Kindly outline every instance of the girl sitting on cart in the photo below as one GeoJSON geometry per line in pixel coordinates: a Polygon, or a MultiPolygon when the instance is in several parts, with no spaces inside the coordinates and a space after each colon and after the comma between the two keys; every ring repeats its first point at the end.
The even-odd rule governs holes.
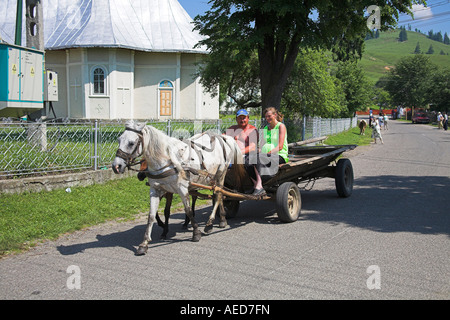
{"type": "MultiPolygon", "coordinates": [[[[280,163],[281,164],[287,163],[289,161],[288,154],[287,131],[286,126],[281,122],[284,116],[273,107],[270,107],[265,109],[263,113],[268,125],[265,126],[263,130],[263,145],[260,150],[258,162],[256,167],[264,183],[277,174],[280,163]]],[[[265,195],[265,189],[257,190],[256,195],[265,195]]]]}

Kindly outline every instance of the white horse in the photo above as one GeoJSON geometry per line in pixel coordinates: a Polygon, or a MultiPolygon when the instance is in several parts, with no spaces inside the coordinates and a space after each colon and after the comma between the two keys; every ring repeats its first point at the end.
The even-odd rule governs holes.
{"type": "MultiPolygon", "coordinates": [[[[239,147],[232,137],[209,132],[198,134],[187,140],[181,140],[167,136],[161,131],[151,126],[147,126],[130,120],[125,124],[125,131],[119,138],[119,146],[112,167],[115,173],[123,173],[127,167],[134,164],[134,160],[142,155],[146,161],[148,167],[146,173],[150,187],[150,209],[147,227],[144,238],[137,251],[137,255],[142,255],[147,252],[148,244],[151,240],[151,230],[155,221],[160,199],[165,193],[176,193],[180,195],[187,216],[190,220],[193,227],[193,236],[192,241],[197,242],[201,239],[201,233],[195,220],[189,202],[189,191],[196,189],[189,183],[193,182],[206,185],[214,185],[222,187],[230,164],[233,163],[231,169],[238,185],[245,172],[243,166],[243,157],[239,147]]],[[[205,232],[211,231],[217,209],[220,205],[220,227],[226,227],[226,220],[222,202],[222,195],[217,192],[215,204],[205,228],[205,232]]]]}

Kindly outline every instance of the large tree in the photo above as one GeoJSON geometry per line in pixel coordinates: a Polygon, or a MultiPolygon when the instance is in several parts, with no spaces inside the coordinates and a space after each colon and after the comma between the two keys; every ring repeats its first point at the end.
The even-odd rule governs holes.
{"type": "Polygon", "coordinates": [[[432,105],[432,109],[438,111],[443,111],[450,112],[450,68],[445,68],[441,70],[436,70],[433,75],[432,73],[431,80],[429,83],[427,92],[428,100],[432,105]]]}
{"type": "Polygon", "coordinates": [[[302,50],[298,57],[291,74],[288,79],[283,95],[281,103],[281,109],[283,113],[288,114],[294,112],[303,116],[338,117],[348,113],[347,104],[345,100],[345,94],[340,80],[330,74],[330,59],[323,51],[309,50],[302,50]]]}
{"type": "Polygon", "coordinates": [[[428,96],[431,81],[437,70],[437,66],[430,62],[429,58],[421,54],[408,56],[401,59],[389,73],[388,76],[380,81],[385,89],[390,93],[392,103],[395,105],[401,105],[407,107],[424,107],[429,103],[428,96]]]}
{"type": "MultiPolygon", "coordinates": [[[[339,1],[305,0],[210,0],[211,8],[203,15],[194,18],[195,28],[206,38],[198,45],[205,45],[210,52],[209,62],[220,66],[216,69],[208,71],[208,62],[201,68],[201,74],[216,72],[219,78],[226,72],[233,74],[238,73],[244,62],[256,51],[258,56],[261,99],[263,107],[273,106],[279,108],[286,81],[293,68],[300,48],[316,48],[331,49],[339,59],[345,59],[355,54],[361,53],[364,38],[368,30],[368,15],[366,11],[369,6],[377,5],[380,10],[373,13],[375,17],[380,13],[381,23],[380,30],[396,24],[399,13],[411,13],[410,8],[414,3],[425,4],[425,1],[402,0],[383,1],[377,0],[345,0],[339,1]]],[[[220,83],[221,79],[211,80],[202,81],[207,88],[220,83]]]]}
{"type": "Polygon", "coordinates": [[[336,67],[335,74],[336,78],[340,80],[342,88],[344,92],[348,111],[346,116],[353,116],[356,111],[366,110],[371,103],[370,99],[372,94],[372,86],[369,82],[361,66],[354,61],[340,61],[336,67]]]}

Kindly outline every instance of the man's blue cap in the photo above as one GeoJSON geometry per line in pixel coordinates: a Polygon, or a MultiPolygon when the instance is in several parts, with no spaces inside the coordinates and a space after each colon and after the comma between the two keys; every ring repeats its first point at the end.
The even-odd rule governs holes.
{"type": "Polygon", "coordinates": [[[243,115],[247,116],[250,114],[244,109],[240,109],[238,112],[237,110],[236,117],[243,115]]]}

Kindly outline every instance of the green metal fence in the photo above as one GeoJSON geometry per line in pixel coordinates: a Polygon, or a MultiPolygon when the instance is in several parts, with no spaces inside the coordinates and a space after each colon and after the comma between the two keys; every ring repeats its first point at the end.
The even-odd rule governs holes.
{"type": "MultiPolygon", "coordinates": [[[[110,167],[118,147],[118,138],[124,130],[125,121],[74,121],[38,123],[4,120],[0,125],[0,179],[5,179],[33,175],[43,175],[54,172],[62,172],[86,169],[102,170],[110,167]]],[[[336,119],[307,118],[304,120],[284,120],[288,130],[288,141],[293,142],[336,133],[346,130],[356,125],[356,118],[336,119]]],[[[170,136],[182,139],[191,137],[195,134],[209,130],[225,133],[227,128],[235,124],[235,120],[178,120],[156,121],[144,121],[170,136]]],[[[249,122],[259,129],[264,125],[260,119],[253,119],[249,122]]]]}

